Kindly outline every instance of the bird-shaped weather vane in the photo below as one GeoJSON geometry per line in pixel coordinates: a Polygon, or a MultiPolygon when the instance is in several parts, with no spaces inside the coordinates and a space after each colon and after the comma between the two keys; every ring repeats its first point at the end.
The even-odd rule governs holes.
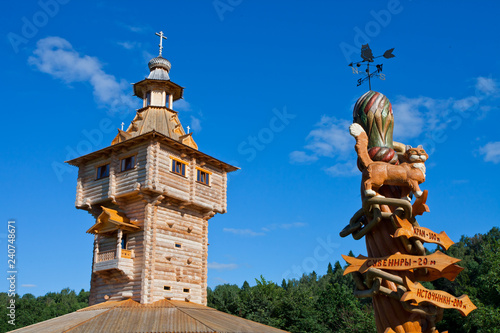
{"type": "Polygon", "coordinates": [[[388,59],[396,56],[392,54],[394,47],[384,52],[384,54],[379,56],[374,57],[371,49],[368,44],[362,45],[361,52],[361,57],[363,60],[355,63],[351,62],[349,65],[352,69],[353,73],[356,74],[366,75],[366,77],[357,80],[357,86],[361,86],[367,79],[369,83],[369,90],[371,90],[371,77],[377,77],[381,79],[381,80],[385,80],[385,74],[382,74],[382,70],[383,64],[376,64],[376,71],[370,73],[370,63],[374,62],[374,59],[382,57],[388,59]],[[363,72],[358,70],[366,61],[366,70],[363,72]]]}

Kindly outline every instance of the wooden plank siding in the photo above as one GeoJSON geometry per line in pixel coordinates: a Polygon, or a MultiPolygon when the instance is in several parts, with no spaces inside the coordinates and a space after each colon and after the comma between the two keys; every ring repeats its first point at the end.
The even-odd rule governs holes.
{"type": "MultiPolygon", "coordinates": [[[[122,300],[122,293],[132,293],[132,300],[140,301],[141,289],[142,268],[144,264],[143,257],[143,248],[144,232],[142,230],[132,233],[127,233],[127,249],[133,251],[134,256],[133,260],[132,275],[129,282],[113,283],[101,278],[95,274],[92,274],[91,281],[90,305],[96,304],[105,301],[104,296],[109,296],[111,300],[122,300]]],[[[139,197],[135,197],[124,199],[118,201],[120,209],[127,215],[131,221],[137,221],[137,224],[142,227],[144,218],[145,203],[139,197]]],[[[112,248],[116,249],[116,233],[111,236],[99,236],[99,251],[112,248]]]]}
{"type": "MultiPolygon", "coordinates": [[[[185,300],[206,305],[208,229],[208,220],[216,213],[224,213],[226,209],[226,200],[227,172],[214,160],[200,160],[200,155],[190,154],[188,150],[179,151],[165,142],[153,138],[113,152],[109,156],[101,155],[79,166],[76,203],[77,207],[89,210],[95,215],[101,205],[117,210],[125,214],[130,221],[142,229],[135,232],[123,232],[127,237],[127,250],[132,251],[132,258],[107,265],[103,264],[99,266],[107,268],[92,274],[90,304],[105,302],[105,296],[110,300],[121,300],[125,296],[142,303],[151,303],[168,297],[174,300],[185,300]],[[171,172],[173,158],[186,164],[185,176],[171,172]],[[121,172],[121,159],[135,155],[135,168],[121,172]],[[96,180],[96,170],[98,166],[110,163],[109,177],[96,180]],[[197,167],[209,173],[210,180],[208,185],[197,181],[197,167]],[[171,290],[164,290],[165,285],[171,290]],[[180,243],[181,248],[175,246],[180,243]]],[[[117,231],[108,235],[99,235],[95,240],[100,252],[117,249],[117,231]]]]}
{"type": "Polygon", "coordinates": [[[168,294],[174,299],[183,300],[189,296],[191,301],[198,303],[206,302],[202,297],[203,267],[206,266],[204,254],[203,236],[203,225],[205,221],[199,213],[186,209],[181,210],[170,206],[158,205],[156,212],[157,221],[156,232],[155,277],[151,292],[153,302],[162,299],[168,294]],[[165,291],[163,286],[171,286],[171,291],[165,291]],[[189,289],[189,293],[184,292],[185,287],[189,289]],[[175,246],[180,243],[181,249],[175,246]]]}
{"type": "Polygon", "coordinates": [[[78,180],[77,197],[77,203],[83,204],[88,203],[92,204],[101,202],[109,199],[111,195],[117,196],[124,195],[134,190],[137,182],[144,183],[146,179],[146,155],[148,143],[142,143],[134,146],[124,152],[101,157],[86,164],[80,167],[78,180]],[[125,171],[121,171],[120,160],[131,155],[136,155],[135,168],[125,171]],[[100,179],[96,179],[96,167],[110,163],[110,176],[100,179]]]}

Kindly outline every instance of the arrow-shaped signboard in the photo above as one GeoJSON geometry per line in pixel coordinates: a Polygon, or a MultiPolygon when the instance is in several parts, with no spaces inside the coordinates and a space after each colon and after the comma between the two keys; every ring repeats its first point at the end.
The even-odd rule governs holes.
{"type": "Polygon", "coordinates": [[[394,237],[399,237],[403,236],[409,238],[416,238],[424,242],[437,244],[441,246],[446,250],[454,243],[447,235],[444,231],[438,234],[427,228],[413,226],[408,220],[399,218],[398,216],[394,215],[396,224],[399,228],[395,231],[394,237]]]}
{"type": "Polygon", "coordinates": [[[361,256],[355,258],[343,255],[342,256],[346,262],[350,264],[344,271],[344,275],[357,271],[364,273],[371,267],[375,268],[400,271],[403,270],[407,270],[419,268],[429,268],[437,270],[441,272],[449,266],[454,264],[460,261],[460,259],[453,258],[446,255],[439,251],[427,256],[419,256],[400,254],[400,253],[384,257],[376,258],[369,258],[361,256]]]}
{"type": "Polygon", "coordinates": [[[437,290],[429,290],[425,288],[419,283],[414,283],[406,276],[406,284],[409,290],[402,296],[401,301],[406,301],[413,300],[418,304],[422,302],[428,302],[442,308],[456,309],[462,313],[462,315],[467,316],[472,311],[477,308],[471,301],[467,295],[463,295],[457,298],[446,292],[437,290]]]}

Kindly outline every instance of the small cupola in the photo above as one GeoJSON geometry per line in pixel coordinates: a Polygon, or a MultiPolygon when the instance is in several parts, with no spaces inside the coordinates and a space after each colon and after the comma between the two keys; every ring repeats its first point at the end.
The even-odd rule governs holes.
{"type": "Polygon", "coordinates": [[[149,61],[148,66],[150,71],[149,76],[134,85],[134,94],[143,100],[143,107],[153,106],[154,107],[165,107],[172,110],[174,101],[182,98],[184,88],[176,84],[170,80],[169,72],[171,68],[171,63],[162,56],[162,41],[166,38],[161,31],[160,33],[156,33],[160,38],[159,51],[159,55],[149,61]]]}
{"type": "Polygon", "coordinates": [[[173,108],[174,101],[181,99],[183,95],[184,88],[171,81],[169,74],[171,67],[171,63],[162,56],[162,41],[167,38],[161,32],[156,34],[160,39],[160,51],[158,56],[151,59],[148,63],[150,74],[144,79],[134,84],[134,95],[143,100],[143,106],[137,112],[129,127],[125,131],[118,129],[118,134],[111,143],[116,144],[143,134],[153,131],[160,133],[192,148],[197,149],[198,148],[192,137],[192,133],[186,133],[181,124],[177,113],[173,108]]]}

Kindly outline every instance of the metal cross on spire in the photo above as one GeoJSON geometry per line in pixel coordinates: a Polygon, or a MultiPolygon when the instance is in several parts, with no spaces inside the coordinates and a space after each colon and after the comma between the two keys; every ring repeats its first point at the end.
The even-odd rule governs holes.
{"type": "Polygon", "coordinates": [[[162,40],[165,39],[166,41],[167,37],[165,36],[164,36],[162,31],[158,32],[160,33],[155,33],[156,35],[160,37],[159,50],[159,54],[160,58],[162,55],[162,51],[163,47],[162,44],[162,40]]]}
{"type": "Polygon", "coordinates": [[[348,65],[351,67],[354,74],[359,74],[364,75],[364,73],[359,71],[358,69],[365,61],[367,66],[365,71],[366,73],[366,77],[357,80],[358,82],[357,86],[359,86],[368,79],[369,85],[369,90],[371,90],[371,77],[378,77],[382,80],[385,80],[385,76],[382,72],[382,68],[383,64],[376,65],[377,71],[370,73],[370,62],[374,62],[375,58],[383,57],[387,59],[395,57],[392,53],[394,49],[394,47],[384,52],[384,54],[379,56],[374,57],[371,49],[367,43],[366,45],[362,45],[361,52],[361,58],[364,60],[354,63],[352,62],[348,65]]]}

